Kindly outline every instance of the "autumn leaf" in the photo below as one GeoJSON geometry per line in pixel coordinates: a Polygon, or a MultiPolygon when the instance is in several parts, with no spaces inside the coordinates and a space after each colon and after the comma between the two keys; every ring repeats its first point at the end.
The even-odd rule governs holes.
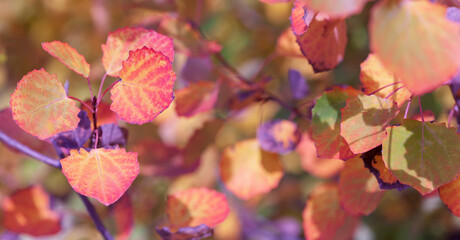
{"type": "Polygon", "coordinates": [[[17,233],[22,233],[31,235],[36,237],[50,235],[58,233],[61,229],[60,222],[61,218],[57,212],[53,211],[50,207],[50,197],[41,186],[33,186],[24,189],[18,190],[11,195],[4,198],[2,204],[3,226],[8,230],[17,233]]]}
{"type": "Polygon", "coordinates": [[[380,188],[377,180],[369,170],[365,168],[363,161],[358,155],[357,157],[347,160],[344,168],[341,172],[339,182],[339,193],[341,206],[350,213],[356,215],[368,215],[374,211],[378,205],[384,193],[380,188]]]}
{"type": "Polygon", "coordinates": [[[349,145],[352,152],[356,154],[365,152],[372,149],[377,146],[381,145],[382,141],[386,136],[386,127],[390,126],[390,121],[399,113],[399,109],[395,103],[392,100],[384,99],[374,95],[368,96],[360,93],[355,97],[350,98],[346,100],[346,106],[341,109],[342,114],[341,131],[341,135],[349,145]]]}
{"type": "Polygon", "coordinates": [[[186,227],[180,228],[176,231],[171,231],[173,230],[168,227],[156,228],[156,232],[159,234],[162,239],[187,240],[196,240],[208,238],[213,236],[214,232],[213,229],[203,224],[193,227],[186,227]]]}
{"type": "Polygon", "coordinates": [[[417,96],[432,91],[447,81],[456,74],[460,66],[460,25],[445,18],[446,7],[438,4],[434,4],[429,1],[406,1],[381,1],[374,6],[371,13],[371,19],[369,24],[371,49],[381,61],[384,67],[404,83],[408,90],[417,96]]]}
{"type": "Polygon", "coordinates": [[[389,72],[382,64],[375,54],[369,54],[365,61],[361,63],[361,69],[360,78],[363,88],[364,93],[369,94],[373,93],[373,94],[382,98],[389,96],[389,100],[390,98],[400,106],[408,100],[412,94],[407,89],[402,82],[398,82],[397,78],[395,78],[393,73],[389,72]]]}
{"type": "Polygon", "coordinates": [[[219,91],[219,84],[212,82],[200,81],[195,83],[191,83],[188,87],[183,88],[175,92],[176,96],[176,112],[179,116],[183,116],[190,117],[194,115],[202,112],[209,111],[213,108],[216,102],[219,91]]]}
{"type": "Polygon", "coordinates": [[[257,138],[259,142],[261,148],[269,152],[273,152],[281,154],[286,154],[294,150],[299,142],[300,142],[301,134],[297,127],[297,124],[291,121],[287,120],[272,120],[260,125],[257,131],[257,138]]]}
{"type": "Polygon", "coordinates": [[[439,196],[444,203],[445,203],[452,213],[458,217],[460,217],[460,190],[459,192],[460,186],[460,179],[457,175],[457,178],[450,182],[444,185],[439,188],[439,196]]]}
{"type": "Polygon", "coordinates": [[[120,29],[114,32],[109,33],[106,44],[102,45],[103,56],[102,61],[107,74],[114,77],[119,77],[119,73],[122,68],[122,62],[126,60],[129,56],[130,51],[134,51],[146,47],[162,53],[165,56],[169,58],[170,62],[173,62],[174,58],[174,52],[172,39],[156,32],[152,30],[148,30],[143,28],[131,28],[127,27],[127,28],[120,29]]]}
{"type": "Polygon", "coordinates": [[[422,122],[409,119],[403,121],[403,125],[387,128],[387,136],[383,142],[383,148],[382,153],[385,164],[393,174],[401,183],[409,185],[413,187],[423,195],[427,194],[441,186],[451,181],[460,171],[460,149],[458,148],[460,140],[454,128],[447,128],[445,124],[439,123],[422,122]]]}
{"type": "Polygon", "coordinates": [[[277,55],[289,57],[303,58],[304,57],[301,51],[299,46],[296,41],[296,37],[292,31],[291,29],[287,29],[278,37],[276,45],[276,49],[275,51],[277,55]]]}
{"type": "Polygon", "coordinates": [[[51,55],[55,57],[69,68],[79,74],[86,78],[90,77],[89,76],[90,70],[90,65],[86,61],[84,57],[78,53],[75,49],[71,47],[66,43],[58,41],[51,42],[46,42],[42,43],[42,48],[46,51],[51,55]]]}
{"type": "Polygon", "coordinates": [[[20,80],[15,91],[11,96],[10,102],[13,118],[20,127],[27,132],[42,139],[48,138],[60,132],[72,130],[77,127],[79,120],[77,116],[79,111],[73,100],[69,99],[62,84],[58,81],[56,75],[50,75],[44,69],[31,71],[20,80]]]}
{"type": "Polygon", "coordinates": [[[69,156],[61,160],[62,170],[68,181],[75,191],[83,195],[97,199],[100,202],[107,206],[117,201],[126,191],[137,176],[139,172],[139,165],[137,161],[137,153],[126,152],[124,149],[92,149],[88,153],[83,147],[79,151],[75,150],[71,150],[69,156]]]}
{"type": "Polygon", "coordinates": [[[364,6],[369,0],[301,0],[310,8],[316,12],[322,12],[326,13],[330,16],[335,18],[344,17],[344,18],[361,12],[364,6]]]}
{"type": "Polygon", "coordinates": [[[111,211],[117,228],[117,232],[116,239],[119,240],[128,240],[133,230],[134,226],[133,203],[132,205],[131,196],[128,192],[121,197],[112,207],[111,211]]]}
{"type": "Polygon", "coordinates": [[[156,51],[145,47],[129,53],[129,59],[123,62],[123,68],[120,72],[121,81],[111,89],[111,98],[113,102],[110,109],[115,112],[120,119],[135,124],[141,124],[152,121],[163,111],[168,107],[174,98],[172,90],[176,76],[172,69],[171,63],[167,57],[156,51]]]}
{"type": "Polygon", "coordinates": [[[339,240],[343,239],[344,240],[351,239],[359,220],[358,218],[353,216],[348,213],[340,206],[339,199],[339,192],[337,184],[333,183],[322,183],[314,188],[307,201],[306,206],[303,212],[303,227],[306,239],[313,240],[339,240]]]}
{"type": "Polygon", "coordinates": [[[357,96],[358,91],[350,87],[344,88],[335,87],[331,90],[323,93],[323,95],[316,99],[316,104],[312,111],[312,127],[311,125],[312,133],[312,137],[315,141],[318,157],[323,158],[330,158],[346,160],[354,156],[353,152],[350,149],[348,144],[340,134],[341,131],[340,124],[342,120],[340,109],[346,106],[346,99],[357,96]]]}
{"type": "Polygon", "coordinates": [[[168,195],[166,211],[168,215],[168,218],[172,228],[176,229],[184,227],[194,227],[203,224],[210,227],[214,227],[225,219],[230,211],[227,200],[225,195],[214,190],[205,188],[194,188],[178,192],[168,195]]]}
{"type": "Polygon", "coordinates": [[[314,16],[313,12],[311,11],[307,11],[305,4],[298,0],[296,0],[291,11],[291,16],[290,16],[292,32],[293,32],[295,36],[299,36],[303,34],[307,30],[308,26],[308,25],[312,20],[314,16]]]}
{"type": "Polygon", "coordinates": [[[256,139],[251,139],[236,143],[234,146],[227,147],[222,154],[220,165],[220,173],[222,180],[227,188],[237,196],[245,200],[249,199],[262,194],[267,193],[277,186],[283,175],[283,167],[280,159],[277,154],[266,152],[261,149],[256,139]]]}

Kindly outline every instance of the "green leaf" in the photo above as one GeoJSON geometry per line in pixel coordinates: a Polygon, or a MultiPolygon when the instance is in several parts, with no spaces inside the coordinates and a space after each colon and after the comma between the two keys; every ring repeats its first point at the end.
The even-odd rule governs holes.
{"type": "Polygon", "coordinates": [[[385,164],[393,174],[401,183],[409,185],[413,187],[423,195],[427,194],[441,186],[453,180],[460,170],[460,140],[454,128],[448,128],[442,123],[438,123],[422,122],[414,120],[404,120],[403,125],[387,128],[387,136],[383,143],[383,148],[382,153],[385,164]]]}

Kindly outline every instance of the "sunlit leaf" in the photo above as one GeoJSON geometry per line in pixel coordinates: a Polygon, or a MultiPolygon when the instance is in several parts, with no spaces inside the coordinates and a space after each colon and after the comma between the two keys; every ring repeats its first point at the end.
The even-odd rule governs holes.
{"type": "Polygon", "coordinates": [[[460,178],[457,176],[458,177],[449,183],[440,187],[439,190],[439,196],[441,199],[447,206],[453,214],[459,217],[460,217],[460,178]]]}
{"type": "Polygon", "coordinates": [[[66,43],[58,41],[54,41],[52,42],[48,42],[42,43],[43,49],[56,58],[72,70],[86,78],[90,77],[89,76],[90,70],[90,65],[86,61],[84,57],[78,53],[75,49],[71,47],[66,43]]]}
{"type": "Polygon", "coordinates": [[[129,192],[121,197],[112,207],[112,211],[113,217],[115,221],[117,229],[117,233],[116,238],[118,240],[128,240],[133,230],[134,225],[133,206],[129,192]]]}
{"type": "Polygon", "coordinates": [[[29,133],[42,139],[48,138],[60,132],[72,130],[76,128],[79,121],[78,115],[79,110],[76,106],[74,101],[68,98],[64,88],[55,75],[50,75],[44,69],[31,71],[20,80],[15,91],[11,96],[10,102],[13,118],[22,129],[29,133]]]}
{"type": "Polygon", "coordinates": [[[336,87],[329,91],[323,93],[323,95],[316,99],[316,104],[312,111],[312,137],[315,141],[318,157],[325,158],[343,159],[344,160],[353,157],[354,155],[344,138],[340,134],[341,131],[340,124],[342,120],[341,113],[341,108],[345,107],[347,98],[357,97],[355,96],[360,92],[350,87],[344,88],[344,89],[336,87]]]}
{"type": "Polygon", "coordinates": [[[173,92],[172,90],[176,77],[168,58],[162,54],[151,49],[143,48],[129,53],[129,58],[123,62],[123,68],[120,72],[121,81],[114,86],[111,90],[111,98],[113,102],[111,106],[111,110],[117,113],[119,118],[130,123],[141,124],[151,121],[169,106],[173,99],[173,92]]]}
{"type": "Polygon", "coordinates": [[[389,99],[391,99],[397,103],[399,107],[407,100],[409,99],[412,94],[409,92],[402,82],[398,84],[398,81],[391,72],[385,69],[385,68],[377,57],[373,54],[369,54],[366,60],[361,63],[361,71],[360,78],[363,88],[364,93],[368,94],[373,93],[377,96],[384,98],[392,94],[389,99]]]}
{"type": "Polygon", "coordinates": [[[368,215],[374,211],[378,205],[384,193],[380,188],[378,182],[374,176],[369,170],[365,168],[363,161],[358,155],[357,157],[347,160],[344,168],[341,172],[339,182],[339,193],[341,206],[342,206],[350,213],[356,215],[368,215]]]}
{"type": "Polygon", "coordinates": [[[283,154],[289,153],[295,149],[301,138],[301,134],[297,127],[297,124],[291,121],[285,120],[272,120],[265,123],[258,127],[257,134],[257,138],[262,149],[269,152],[273,152],[283,154]]]}
{"type": "Polygon", "coordinates": [[[75,150],[71,150],[70,154],[71,155],[61,160],[62,170],[68,181],[74,190],[83,195],[97,199],[100,202],[107,206],[117,201],[126,191],[137,176],[139,172],[139,165],[137,159],[137,153],[126,152],[124,149],[93,149],[89,152],[82,148],[79,151],[75,150]]]}
{"type": "Polygon", "coordinates": [[[225,195],[214,190],[203,188],[194,188],[178,192],[168,195],[166,211],[168,215],[169,222],[173,228],[190,227],[194,227],[203,224],[210,227],[214,227],[225,219],[230,211],[227,200],[225,195]]]}
{"type": "Polygon", "coordinates": [[[41,186],[32,186],[15,192],[11,195],[5,198],[2,203],[3,226],[10,231],[17,233],[23,233],[38,237],[55,234],[61,230],[59,214],[54,211],[50,208],[50,197],[41,186]]]}
{"type": "Polygon", "coordinates": [[[394,73],[397,78],[403,81],[408,90],[417,95],[433,91],[456,74],[460,66],[460,25],[448,20],[445,16],[446,7],[426,1],[381,1],[373,7],[370,23],[370,45],[372,50],[381,61],[385,68],[394,73]]]}
{"type": "Polygon", "coordinates": [[[392,100],[384,99],[374,95],[368,96],[363,94],[359,94],[355,97],[347,99],[345,107],[341,109],[342,115],[341,130],[341,134],[348,144],[352,152],[356,154],[365,152],[372,149],[377,146],[381,145],[382,141],[386,136],[385,128],[389,126],[392,119],[399,113],[399,109],[395,103],[392,100]]]}
{"type": "Polygon", "coordinates": [[[331,239],[338,240],[347,240],[352,238],[355,229],[358,223],[359,219],[349,214],[340,206],[339,199],[339,193],[337,184],[331,183],[323,183],[316,186],[306,202],[306,206],[303,212],[303,227],[306,239],[311,240],[327,240],[331,239]]]}
{"type": "Polygon", "coordinates": [[[179,116],[184,116],[189,117],[199,113],[211,110],[214,106],[217,100],[219,85],[213,82],[200,81],[196,83],[192,83],[187,87],[183,88],[175,92],[176,96],[176,111],[179,116]]]}
{"type": "Polygon", "coordinates": [[[315,16],[308,24],[307,30],[302,34],[297,36],[297,42],[298,42],[302,52],[312,66],[315,72],[321,72],[330,70],[334,68],[343,60],[345,49],[347,43],[346,24],[344,19],[332,19],[328,16],[320,13],[315,16]]]}
{"type": "Polygon", "coordinates": [[[332,17],[338,18],[339,17],[347,17],[351,15],[360,13],[365,5],[369,0],[302,0],[308,7],[317,12],[322,12],[326,13],[332,17]]]}
{"type": "Polygon", "coordinates": [[[460,147],[459,149],[460,140],[454,128],[447,128],[445,124],[441,123],[420,122],[415,120],[403,120],[403,125],[387,128],[387,136],[383,143],[383,148],[382,153],[385,164],[393,174],[401,183],[409,185],[413,187],[423,195],[428,194],[440,186],[452,181],[455,176],[460,172],[460,147]]]}
{"type": "Polygon", "coordinates": [[[283,56],[290,57],[294,57],[299,58],[304,57],[301,51],[299,46],[296,41],[296,37],[290,28],[281,33],[277,40],[276,49],[276,54],[283,56]]]}
{"type": "Polygon", "coordinates": [[[172,39],[156,32],[152,30],[148,30],[143,28],[125,28],[109,33],[106,44],[102,45],[103,56],[102,61],[107,74],[114,77],[119,77],[119,73],[122,68],[122,62],[129,58],[129,51],[133,51],[146,47],[162,53],[165,56],[169,58],[170,62],[173,62],[174,58],[174,52],[172,39]]]}
{"type": "Polygon", "coordinates": [[[236,195],[241,198],[247,200],[251,198],[262,194],[267,193],[277,186],[283,175],[283,167],[280,159],[277,154],[266,152],[261,149],[256,139],[251,139],[236,143],[235,145],[225,149],[222,155],[220,165],[220,172],[222,180],[227,188],[236,195]]]}

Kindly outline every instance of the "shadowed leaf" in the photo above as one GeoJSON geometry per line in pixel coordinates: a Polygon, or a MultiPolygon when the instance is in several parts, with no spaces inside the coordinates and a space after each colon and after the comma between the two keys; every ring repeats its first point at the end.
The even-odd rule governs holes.
{"type": "Polygon", "coordinates": [[[297,124],[291,121],[285,120],[273,120],[263,123],[257,130],[257,138],[259,142],[261,148],[269,152],[273,152],[281,154],[286,154],[294,150],[299,142],[301,138],[301,134],[297,127],[297,124]]]}
{"type": "Polygon", "coordinates": [[[98,143],[98,147],[115,146],[126,146],[127,139],[128,133],[127,129],[119,127],[118,125],[112,123],[110,124],[105,124],[99,127],[99,128],[102,133],[100,136],[99,142],[98,143]]]}
{"type": "Polygon", "coordinates": [[[84,146],[90,137],[92,132],[91,127],[91,123],[85,111],[81,111],[78,115],[80,120],[77,128],[71,131],[67,131],[65,132],[59,133],[52,137],[50,139],[53,145],[60,156],[69,154],[70,149],[78,149],[84,146]]]}

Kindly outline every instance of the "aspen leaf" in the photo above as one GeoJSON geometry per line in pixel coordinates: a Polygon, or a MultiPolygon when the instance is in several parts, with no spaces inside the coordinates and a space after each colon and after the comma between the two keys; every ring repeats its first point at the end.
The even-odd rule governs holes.
{"type": "Polygon", "coordinates": [[[358,155],[352,159],[346,160],[344,169],[341,172],[339,182],[339,193],[341,206],[342,206],[350,213],[354,215],[368,215],[374,211],[378,205],[384,193],[380,188],[377,180],[369,170],[365,168],[363,161],[358,155]]]}
{"type": "Polygon", "coordinates": [[[167,199],[167,205],[166,210],[170,224],[171,224],[172,228],[193,227],[203,224],[210,227],[214,227],[225,219],[230,211],[225,195],[214,190],[205,188],[194,188],[170,194],[167,199]]]}
{"type": "Polygon", "coordinates": [[[297,127],[297,124],[291,121],[285,120],[272,120],[265,123],[258,127],[257,134],[257,138],[262,149],[269,152],[273,152],[281,154],[286,154],[294,150],[298,143],[300,142],[301,134],[297,127]]]}
{"type": "Polygon", "coordinates": [[[71,150],[69,156],[61,160],[62,170],[68,181],[75,191],[83,195],[97,199],[100,202],[107,206],[117,201],[126,191],[137,176],[139,172],[139,165],[137,159],[137,153],[126,152],[124,149],[92,149],[88,153],[83,147],[79,151],[75,150],[71,150]]]}
{"type": "Polygon", "coordinates": [[[179,116],[183,116],[190,117],[196,114],[207,111],[211,110],[216,102],[219,90],[219,85],[213,82],[200,81],[196,83],[192,83],[187,87],[183,88],[175,92],[176,98],[175,97],[176,103],[176,112],[179,116]]]}
{"type": "Polygon", "coordinates": [[[90,77],[89,76],[90,70],[90,65],[86,61],[84,57],[78,53],[75,49],[71,47],[66,43],[58,41],[54,41],[52,42],[48,42],[42,43],[42,48],[46,51],[51,55],[55,57],[61,62],[69,68],[79,74],[86,78],[90,77]]]}
{"type": "Polygon", "coordinates": [[[174,58],[174,52],[172,39],[156,32],[152,30],[148,30],[143,28],[130,28],[128,27],[109,33],[106,44],[102,45],[103,56],[102,61],[107,74],[114,77],[118,77],[119,73],[122,68],[122,62],[126,60],[129,56],[130,51],[134,51],[146,47],[162,53],[165,56],[169,58],[170,62],[173,62],[174,58]]]}
{"type": "Polygon", "coordinates": [[[171,63],[167,57],[156,51],[145,47],[131,52],[129,58],[123,62],[123,68],[120,72],[121,80],[111,90],[111,97],[112,101],[111,110],[115,112],[120,119],[135,124],[141,124],[152,121],[163,111],[168,107],[174,98],[172,90],[176,76],[172,69],[171,63]]]}
{"type": "Polygon", "coordinates": [[[292,31],[296,37],[297,36],[302,35],[307,29],[309,24],[313,18],[313,16],[314,16],[312,11],[307,11],[307,9],[304,4],[300,1],[296,0],[291,11],[291,17],[290,15],[291,25],[292,31]]]}
{"type": "Polygon", "coordinates": [[[213,236],[214,232],[213,229],[203,224],[193,227],[187,227],[179,228],[176,232],[172,231],[173,230],[168,227],[156,228],[156,232],[159,234],[162,239],[187,240],[196,240],[208,238],[213,236]]]}
{"type": "Polygon", "coordinates": [[[247,200],[251,198],[262,194],[267,193],[277,186],[283,175],[283,169],[281,161],[277,154],[266,152],[261,149],[256,139],[251,139],[236,143],[236,144],[225,149],[222,155],[220,165],[220,172],[222,180],[229,190],[242,199],[247,200]]]}
{"type": "Polygon", "coordinates": [[[392,119],[399,113],[399,109],[395,103],[391,100],[381,98],[375,95],[369,96],[360,93],[355,97],[347,99],[345,107],[341,109],[342,114],[341,131],[341,135],[349,145],[352,152],[356,154],[365,152],[372,149],[377,146],[381,145],[382,141],[386,136],[385,128],[389,126],[392,119]]]}
{"type": "Polygon", "coordinates": [[[372,50],[381,61],[385,68],[403,82],[409,91],[416,95],[420,95],[432,91],[447,81],[456,74],[460,67],[460,25],[447,19],[445,15],[446,10],[444,6],[426,1],[381,1],[373,7],[369,24],[370,32],[370,45],[372,50]]]}
{"type": "Polygon", "coordinates": [[[348,213],[340,206],[339,197],[339,192],[337,184],[331,183],[323,183],[316,186],[306,202],[306,206],[303,212],[303,227],[306,239],[313,240],[339,240],[343,239],[344,240],[351,239],[359,220],[359,218],[353,216],[348,213]]]}
{"type": "Polygon", "coordinates": [[[460,217],[460,179],[457,175],[457,178],[450,182],[444,185],[439,188],[439,196],[441,199],[447,206],[453,214],[459,217],[460,217]]]}
{"type": "Polygon", "coordinates": [[[365,5],[369,0],[302,0],[307,6],[316,12],[322,12],[326,13],[332,17],[336,18],[343,17],[347,17],[351,15],[360,13],[365,5]]]}
{"type": "Polygon", "coordinates": [[[77,127],[79,120],[77,116],[79,111],[73,100],[69,99],[62,84],[58,81],[56,75],[50,75],[44,69],[31,71],[20,80],[15,91],[11,96],[10,102],[13,118],[20,127],[27,132],[42,139],[48,138],[60,132],[72,130],[77,127]]]}
{"type": "Polygon", "coordinates": [[[409,185],[413,187],[423,195],[430,193],[439,187],[451,181],[460,171],[460,147],[460,140],[454,128],[447,128],[445,124],[437,123],[423,122],[409,119],[403,121],[403,125],[387,128],[387,136],[383,142],[382,148],[382,153],[385,164],[393,174],[401,183],[409,185]]]}
{"type": "Polygon", "coordinates": [[[3,226],[10,231],[17,233],[23,233],[38,237],[55,234],[61,230],[60,221],[60,216],[50,208],[50,197],[41,186],[34,186],[16,191],[12,195],[5,197],[2,203],[3,226]]]}

